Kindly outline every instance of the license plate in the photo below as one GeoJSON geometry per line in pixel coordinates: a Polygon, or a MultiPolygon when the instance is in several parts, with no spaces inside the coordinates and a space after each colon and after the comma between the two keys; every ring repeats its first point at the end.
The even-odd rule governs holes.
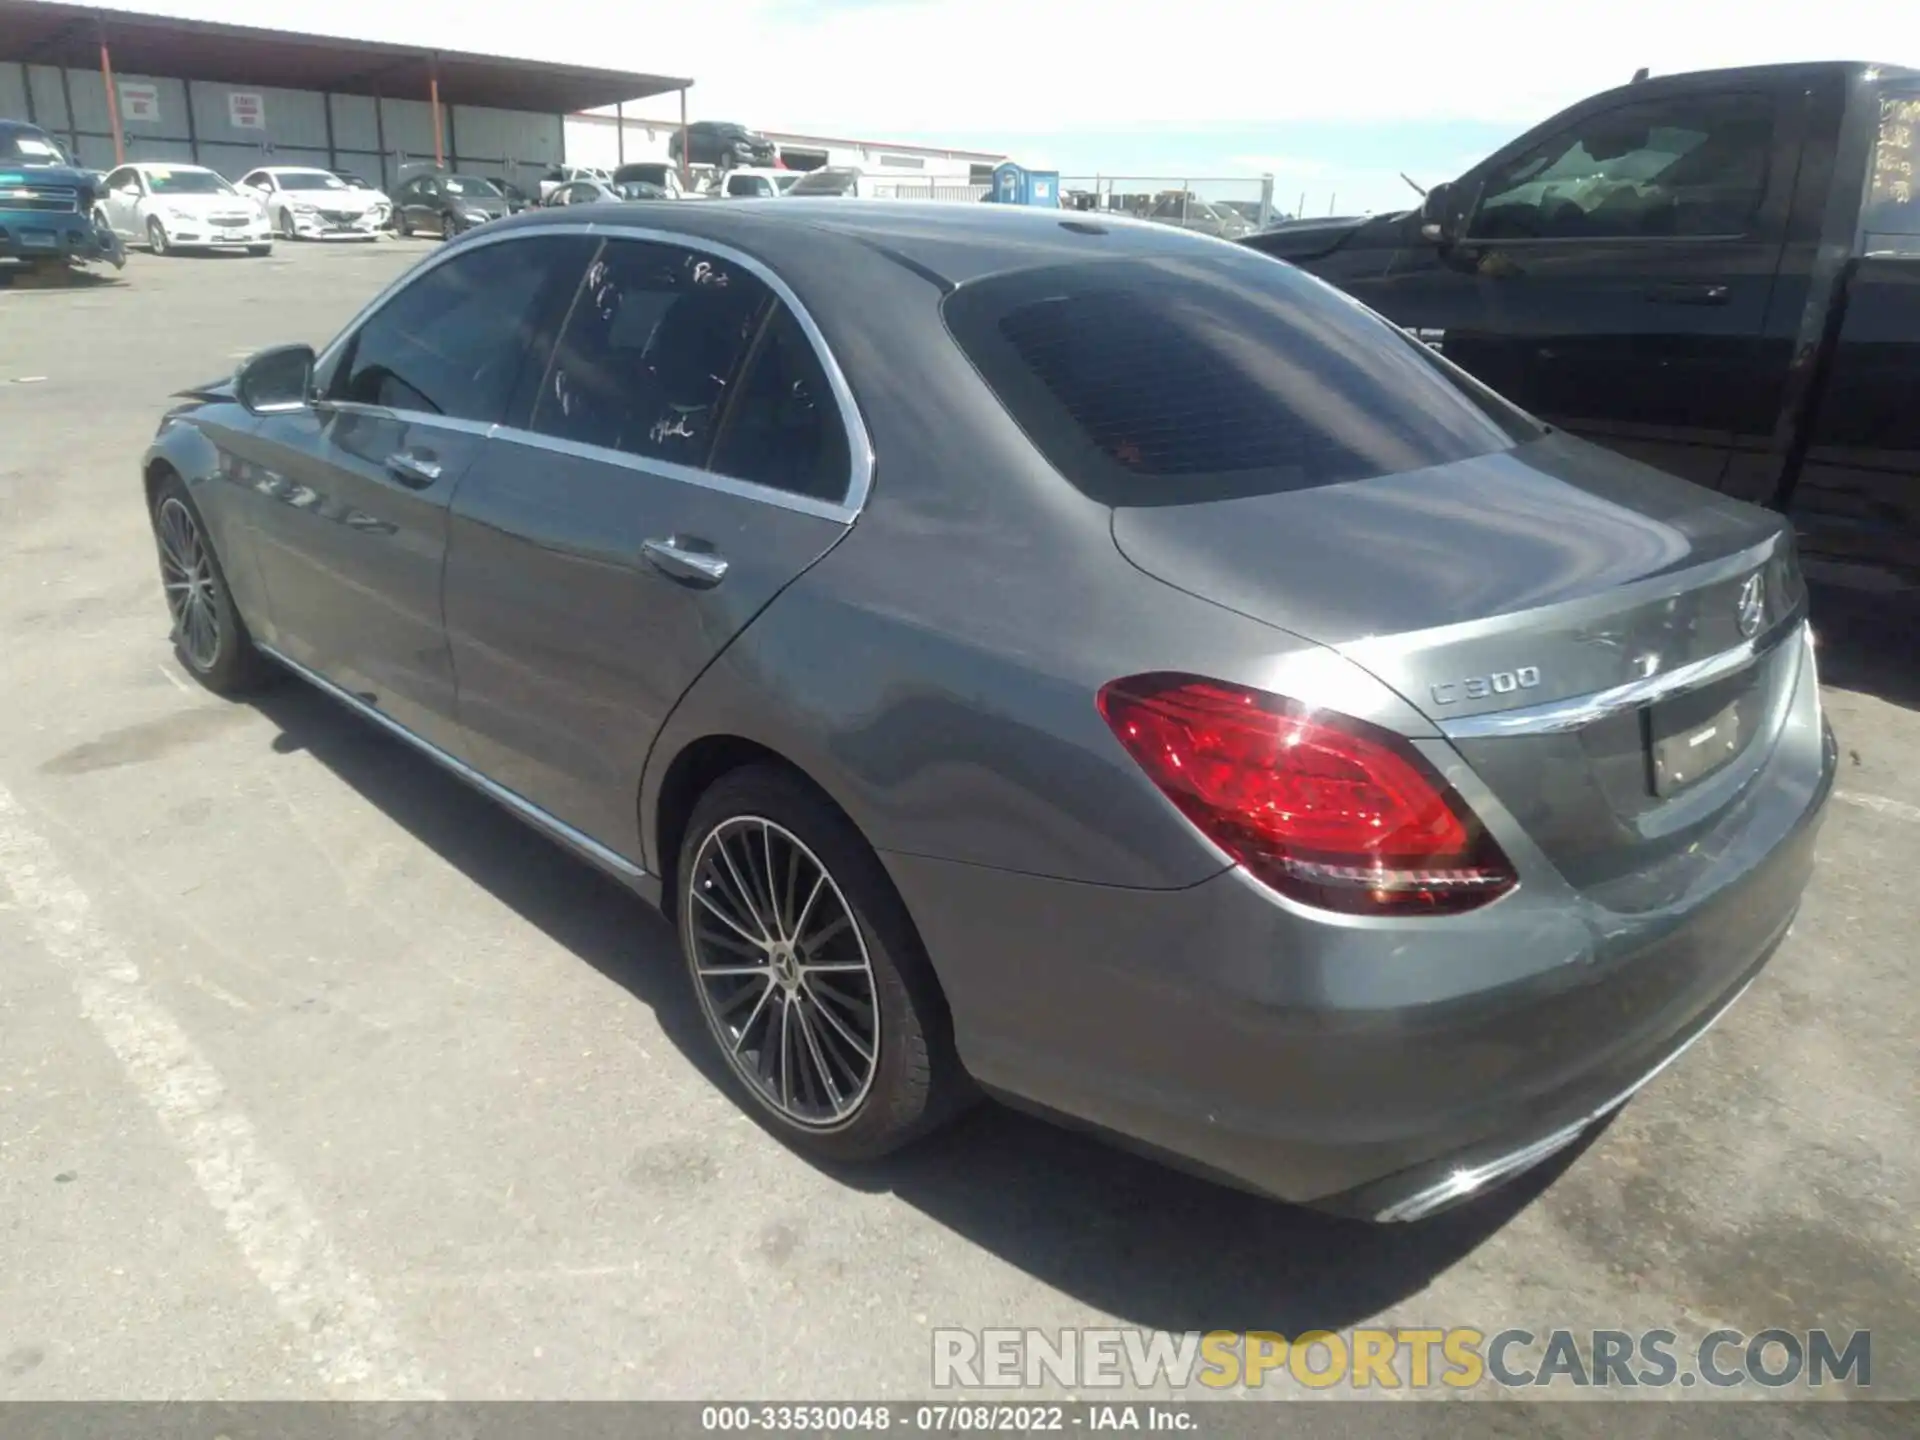
{"type": "Polygon", "coordinates": [[[23,249],[56,249],[56,237],[51,233],[43,231],[25,230],[19,232],[18,238],[23,249]]]}
{"type": "Polygon", "coordinates": [[[1702,698],[1683,696],[1653,707],[1649,715],[1654,794],[1665,798],[1713,774],[1740,753],[1751,736],[1756,697],[1748,694],[1726,702],[1723,691],[1710,702],[1719,706],[1710,710],[1706,704],[1688,702],[1702,698]]]}

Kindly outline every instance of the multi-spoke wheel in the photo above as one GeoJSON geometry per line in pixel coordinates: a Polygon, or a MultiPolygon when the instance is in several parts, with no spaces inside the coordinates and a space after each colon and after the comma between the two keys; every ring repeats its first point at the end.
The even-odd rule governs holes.
{"type": "Polygon", "coordinates": [[[167,475],[155,493],[151,517],[158,553],[162,584],[172,626],[171,637],[180,660],[193,675],[216,692],[231,693],[254,687],[272,672],[256,648],[233,602],[226,580],[199,513],[178,476],[167,475]]]}
{"type": "Polygon", "coordinates": [[[732,818],[709,832],[695,858],[687,925],[704,1006],[736,1069],[782,1117],[809,1128],[841,1124],[858,1109],[872,1083],[881,1042],[872,965],[844,895],[813,853],[787,829],[759,815],[732,818]]]}
{"type": "Polygon", "coordinates": [[[895,1149],[949,1114],[970,1090],[953,1052],[943,1001],[913,928],[875,856],[844,816],[792,773],[755,765],[726,775],[700,800],[688,825],[676,875],[676,917],[702,1013],[729,1069],[787,1137],[832,1158],[863,1158],[895,1149]]]}

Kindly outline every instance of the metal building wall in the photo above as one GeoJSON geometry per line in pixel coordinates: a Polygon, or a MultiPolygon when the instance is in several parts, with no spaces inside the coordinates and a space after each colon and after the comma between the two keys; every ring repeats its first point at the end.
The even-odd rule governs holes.
{"type": "MultiPolygon", "coordinates": [[[[116,74],[116,85],[151,85],[157,93],[158,115],[147,122],[122,119],[126,159],[201,163],[234,179],[260,164],[303,165],[355,171],[379,186],[396,183],[401,166],[434,161],[433,109],[427,100],[367,97],[116,74]],[[235,127],[228,99],[235,91],[261,96],[265,129],[235,127]]],[[[103,78],[98,71],[0,62],[0,117],[30,119],[68,144],[84,166],[105,171],[115,164],[115,152],[103,78]]],[[[442,141],[449,165],[507,179],[531,179],[561,159],[564,141],[562,117],[464,106],[442,106],[442,141]]]]}

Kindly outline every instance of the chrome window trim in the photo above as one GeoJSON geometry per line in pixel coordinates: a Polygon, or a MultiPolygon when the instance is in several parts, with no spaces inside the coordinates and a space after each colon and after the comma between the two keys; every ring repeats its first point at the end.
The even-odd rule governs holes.
{"type": "Polygon", "coordinates": [[[1668,671],[1581,696],[1522,708],[1448,720],[1439,725],[1440,732],[1450,741],[1564,733],[1702,686],[1737,671],[1808,629],[1808,622],[1804,619],[1777,627],[1769,634],[1744,641],[1729,649],[1668,671]]]}
{"type": "Polygon", "coordinates": [[[320,400],[311,403],[314,412],[353,415],[419,425],[429,425],[446,430],[485,438],[491,436],[498,427],[491,423],[429,412],[422,412],[349,401],[320,400]]]}
{"type": "MultiPolygon", "coordinates": [[[[551,235],[573,235],[640,240],[702,251],[740,266],[763,282],[792,313],[810,343],[835,399],[848,440],[851,461],[848,490],[838,502],[820,501],[736,477],[565,440],[498,424],[489,428],[488,435],[587,459],[620,464],[630,469],[851,524],[864,507],[870,492],[875,459],[871,438],[844,373],[815,320],[784,280],[763,262],[727,244],[687,233],[615,222],[584,221],[521,227],[494,235],[477,234],[421,262],[378,293],[315,357],[316,374],[335,362],[342,346],[401,292],[439,266],[472,249],[551,235]]],[[[443,417],[388,410],[391,415],[445,424],[443,417]]]]}
{"type": "Polygon", "coordinates": [[[256,648],[282,666],[414,748],[484,794],[618,876],[633,881],[651,878],[647,871],[445,751],[341,687],[270,646],[256,641],[256,648]]]}

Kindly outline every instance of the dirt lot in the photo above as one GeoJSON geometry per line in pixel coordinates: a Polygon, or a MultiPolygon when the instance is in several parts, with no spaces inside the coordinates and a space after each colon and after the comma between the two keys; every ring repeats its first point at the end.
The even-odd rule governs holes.
{"type": "Polygon", "coordinates": [[[0,292],[0,1399],[276,1396],[878,1397],[927,1395],[933,1327],[1125,1325],[1282,1331],[1363,1323],[1590,1328],[1872,1329],[1874,1390],[1920,1398],[1920,1139],[1914,1046],[1920,1019],[1920,656],[1909,618],[1822,599],[1828,696],[1844,769],[1798,929],[1742,1005],[1587,1148],[1516,1188],[1424,1226],[1369,1230],[1226,1192],[996,1109],[881,1169],[829,1174],[782,1149],[713,1086],[667,928],[639,904],[413,754],[296,685],[233,706],[190,684],[171,657],[136,465],[168,395],[270,342],[324,339],[427,245],[388,241],[350,249],[282,245],[270,260],[134,257],[117,284],[0,292]]]}

